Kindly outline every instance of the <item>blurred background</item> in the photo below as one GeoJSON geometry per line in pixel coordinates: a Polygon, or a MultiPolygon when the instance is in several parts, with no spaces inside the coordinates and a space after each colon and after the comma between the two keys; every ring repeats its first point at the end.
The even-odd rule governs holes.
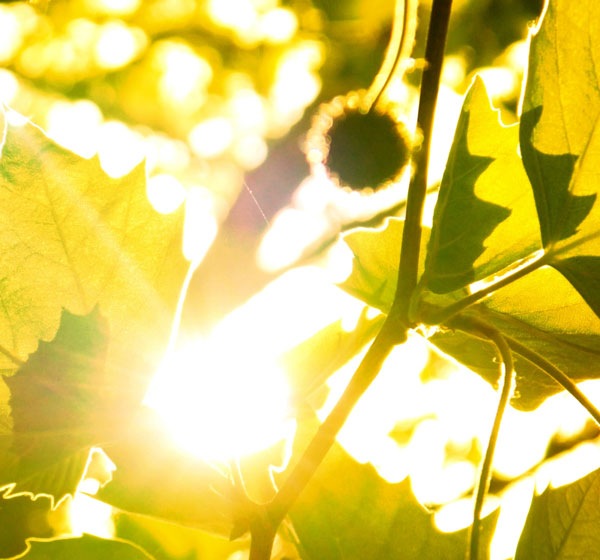
{"type": "MultiPolygon", "coordinates": [[[[401,214],[407,185],[400,182],[376,193],[341,190],[325,177],[312,174],[302,148],[320,103],[370,86],[382,63],[392,28],[394,4],[391,0],[43,0],[0,3],[0,101],[43,128],[53,140],[86,158],[97,155],[109,176],[123,176],[145,158],[148,175],[148,196],[158,211],[167,213],[186,204],[185,254],[199,266],[191,281],[182,313],[178,349],[156,374],[146,401],[161,414],[178,446],[191,455],[221,462],[269,447],[294,433],[288,386],[277,357],[340,317],[350,330],[363,310],[361,304],[331,284],[344,278],[351,264],[338,233],[360,223],[375,223],[385,214],[401,214]]],[[[450,531],[470,524],[471,494],[496,405],[495,393],[485,381],[433,352],[424,341],[417,338],[391,355],[378,379],[353,414],[339,439],[356,460],[373,463],[382,477],[394,483],[410,475],[417,500],[436,509],[439,528],[450,531]]],[[[542,0],[455,0],[436,119],[427,210],[430,216],[464,93],[479,72],[506,125],[515,122],[527,52],[527,31],[541,11],[542,0]]],[[[511,557],[535,486],[565,483],[600,465],[597,429],[566,395],[557,395],[530,414],[509,409],[500,435],[490,502],[503,505],[490,557],[501,560],[511,557]]],[[[158,559],[244,559],[246,543],[231,543],[188,529],[115,512],[83,494],[70,504],[70,531],[122,536],[139,543],[158,559]]],[[[413,127],[430,1],[420,2],[414,60],[405,76],[395,77],[384,92],[384,100],[395,103],[410,131],[413,127]]],[[[330,377],[328,394],[321,395],[318,414],[324,419],[361,356],[330,377]]],[[[296,553],[280,543],[277,555],[290,558],[296,553]]],[[[582,388],[593,398],[600,390],[589,382],[582,388]]]]}

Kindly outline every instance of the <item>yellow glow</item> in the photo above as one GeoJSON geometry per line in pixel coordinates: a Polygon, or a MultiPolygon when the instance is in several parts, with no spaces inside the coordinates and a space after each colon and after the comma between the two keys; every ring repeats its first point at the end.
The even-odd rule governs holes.
{"type": "Polygon", "coordinates": [[[95,104],[86,100],[81,100],[73,103],[57,102],[51,107],[47,114],[47,125],[46,129],[48,136],[64,147],[83,157],[89,158],[97,152],[97,132],[102,121],[102,114],[95,104]]]}
{"type": "Polygon", "coordinates": [[[96,60],[101,67],[109,69],[114,69],[127,65],[137,55],[145,43],[145,34],[139,29],[132,29],[120,22],[109,22],[101,27],[99,37],[95,47],[96,60]]]}
{"type": "Polygon", "coordinates": [[[487,91],[492,101],[492,102],[510,97],[521,87],[521,80],[514,70],[508,67],[487,67],[476,70],[485,83],[487,91]]]}
{"type": "Polygon", "coordinates": [[[211,158],[223,153],[230,145],[233,139],[233,129],[230,121],[223,117],[215,117],[201,122],[193,128],[188,137],[191,148],[194,153],[200,157],[211,158]]]}
{"type": "Polygon", "coordinates": [[[185,187],[174,177],[168,174],[160,174],[149,178],[147,185],[147,192],[149,200],[156,210],[164,214],[168,214],[174,211],[184,202],[186,195],[185,187]]]}
{"type": "Polygon", "coordinates": [[[144,141],[141,135],[133,131],[123,123],[116,121],[110,121],[105,123],[99,128],[98,135],[98,155],[103,169],[110,176],[116,178],[125,175],[144,159],[145,149],[144,141]]]}
{"type": "Polygon", "coordinates": [[[17,15],[10,7],[0,6],[0,63],[6,63],[14,56],[22,44],[23,36],[17,15]]]}
{"type": "Polygon", "coordinates": [[[296,32],[298,23],[295,15],[291,10],[283,8],[276,8],[262,15],[260,19],[259,26],[262,34],[267,41],[274,43],[281,43],[289,41],[293,37],[296,32]]]}
{"type": "Polygon", "coordinates": [[[85,0],[86,7],[91,11],[101,14],[117,16],[125,16],[131,14],[137,10],[142,0],[85,0]]]}
{"type": "Polygon", "coordinates": [[[249,34],[255,26],[258,15],[253,3],[249,0],[209,0],[208,5],[209,15],[213,21],[219,25],[236,31],[238,34],[243,36],[249,34]]]}
{"type": "Polygon", "coordinates": [[[268,147],[260,135],[247,135],[237,140],[233,147],[233,155],[236,161],[243,167],[248,170],[256,168],[264,162],[268,153],[268,147]]]}
{"type": "Polygon", "coordinates": [[[249,88],[240,88],[231,96],[228,102],[232,116],[232,119],[235,124],[236,128],[246,132],[260,132],[264,128],[266,121],[265,103],[262,97],[253,90],[249,88]]]}
{"type": "Polygon", "coordinates": [[[319,329],[349,312],[356,315],[363,305],[330,284],[323,272],[314,266],[291,271],[283,275],[221,321],[206,339],[199,339],[167,358],[155,376],[145,402],[164,416],[178,442],[191,453],[208,459],[223,460],[261,449],[289,435],[294,426],[288,406],[289,392],[285,373],[278,364],[278,355],[307,338],[319,329]],[[281,317],[293,317],[285,328],[281,328],[281,317]]]}
{"type": "Polygon", "coordinates": [[[203,98],[206,88],[212,79],[213,73],[210,64],[196,53],[192,48],[183,43],[172,41],[162,41],[155,44],[153,48],[153,57],[158,68],[162,73],[159,85],[162,97],[167,101],[174,104],[189,102],[190,98],[195,97],[203,98]]]}
{"type": "Polygon", "coordinates": [[[17,94],[19,87],[18,81],[13,73],[5,69],[0,69],[0,102],[10,105],[13,101],[17,94]]]}
{"type": "MultiPolygon", "coordinates": [[[[473,503],[472,499],[460,499],[443,506],[435,513],[435,524],[438,529],[443,532],[454,532],[470,526],[473,519],[473,503]]],[[[498,500],[493,497],[489,497],[486,501],[483,508],[483,517],[489,515],[498,505],[498,500]]]]}
{"type": "Polygon", "coordinates": [[[323,57],[322,47],[320,43],[312,41],[303,41],[283,54],[278,64],[275,79],[275,83],[270,93],[271,102],[273,107],[274,129],[277,125],[286,127],[281,132],[299,119],[305,107],[314,100],[320,91],[321,83],[316,71],[322,63],[323,57]]]}
{"type": "Polygon", "coordinates": [[[80,492],[77,492],[69,507],[69,517],[72,533],[77,536],[81,536],[84,533],[90,534],[105,538],[109,538],[114,537],[115,530],[112,518],[112,507],[109,505],[80,492]]]}
{"type": "Polygon", "coordinates": [[[203,187],[191,187],[187,193],[186,214],[184,230],[183,252],[185,257],[192,262],[197,263],[201,262],[216,237],[218,230],[218,224],[214,214],[214,208],[212,195],[209,190],[203,187]]]}

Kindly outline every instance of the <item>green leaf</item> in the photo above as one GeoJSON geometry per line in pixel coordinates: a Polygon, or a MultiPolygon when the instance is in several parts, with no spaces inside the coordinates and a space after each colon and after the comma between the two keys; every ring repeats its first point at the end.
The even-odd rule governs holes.
{"type": "Polygon", "coordinates": [[[140,514],[199,529],[226,537],[230,535],[238,513],[232,485],[227,476],[205,461],[193,457],[179,449],[155,412],[147,408],[142,408],[135,422],[123,435],[123,439],[117,443],[105,447],[106,452],[117,466],[111,481],[102,488],[95,497],[123,511],[140,514]]]}
{"type": "Polygon", "coordinates": [[[28,547],[26,540],[30,538],[48,538],[53,536],[54,532],[48,520],[48,513],[51,508],[51,501],[47,498],[41,497],[34,501],[27,496],[21,496],[13,498],[0,498],[0,558],[10,558],[24,553],[28,547]]]}
{"type": "Polygon", "coordinates": [[[546,8],[542,19],[532,34],[527,79],[523,100],[520,134],[521,148],[524,164],[533,187],[544,246],[573,235],[582,221],[597,201],[595,194],[575,193],[569,188],[576,160],[585,152],[600,113],[600,90],[597,71],[597,62],[600,58],[600,44],[597,39],[600,28],[600,8],[596,2],[572,2],[568,0],[551,0],[546,2],[546,8]]]}
{"type": "Polygon", "coordinates": [[[81,537],[61,539],[47,542],[30,542],[31,550],[23,557],[27,560],[115,560],[152,560],[151,556],[137,546],[122,540],[111,540],[85,534],[81,537]]]}
{"type": "MultiPolygon", "coordinates": [[[[600,358],[600,321],[576,290],[553,268],[543,267],[494,293],[482,303],[467,310],[465,316],[473,316],[486,322],[544,357],[574,381],[598,378],[600,374],[597,369],[589,366],[600,358]]],[[[499,373],[497,364],[493,362],[495,351],[491,344],[461,332],[447,330],[435,334],[429,340],[444,351],[495,385],[499,373]]],[[[536,366],[517,356],[515,361],[516,385],[512,405],[525,410],[536,408],[547,397],[561,390],[560,386],[536,366]]]]}
{"type": "MultiPolygon", "coordinates": [[[[379,309],[386,313],[391,306],[395,292],[397,280],[399,259],[404,221],[398,218],[387,218],[380,228],[372,229],[358,228],[343,236],[344,241],[350,248],[354,255],[352,274],[340,285],[342,289],[371,306],[379,309]]],[[[423,269],[426,248],[429,237],[429,230],[425,228],[422,235],[419,270],[423,269]]]]}
{"type": "Polygon", "coordinates": [[[596,558],[600,549],[600,511],[598,507],[600,500],[600,470],[597,470],[570,484],[557,488],[548,488],[540,495],[534,497],[517,548],[515,560],[544,560],[575,559],[586,560],[596,558]]]}
{"type": "MultiPolygon", "coordinates": [[[[452,533],[441,533],[434,526],[433,515],[419,505],[412,493],[408,479],[400,483],[390,484],[380,477],[372,466],[358,464],[339,445],[335,445],[290,512],[290,517],[299,540],[301,557],[305,560],[376,560],[385,559],[420,560],[424,558],[443,560],[464,560],[467,544],[467,529],[452,533]]],[[[483,520],[482,549],[481,559],[486,557],[485,549],[491,538],[497,518],[497,512],[483,520]]]]}
{"type": "MultiPolygon", "coordinates": [[[[0,347],[23,362],[36,348],[39,340],[51,340],[57,331],[63,308],[74,314],[86,315],[97,305],[108,322],[112,342],[107,354],[107,366],[115,385],[138,396],[144,394],[146,381],[164,352],[182,284],[189,267],[182,255],[183,209],[166,216],[155,212],[147,198],[144,166],[139,164],[128,176],[113,180],[103,172],[98,158],[84,159],[56,145],[30,122],[20,126],[7,125],[0,161],[0,328],[0,347]]],[[[15,363],[0,353],[0,370],[16,369],[15,363]]]]}
{"type": "Polygon", "coordinates": [[[294,402],[299,403],[322,385],[330,376],[351,359],[374,337],[384,320],[384,316],[380,314],[372,319],[368,319],[368,308],[365,308],[353,330],[345,330],[341,320],[327,326],[308,339],[284,354],[280,360],[286,372],[289,384],[292,390],[294,402]]]}
{"type": "Polygon", "coordinates": [[[40,342],[37,350],[16,374],[5,379],[10,392],[10,417],[5,419],[13,428],[0,437],[0,444],[5,451],[0,457],[0,481],[11,484],[10,494],[25,492],[50,495],[57,504],[64,496],[74,494],[85,470],[91,448],[118,433],[120,423],[126,419],[120,407],[121,403],[112,392],[112,387],[106,384],[105,365],[108,337],[106,323],[96,308],[90,315],[79,317],[64,310],[60,328],[52,342],[40,342]]]}
{"type": "Polygon", "coordinates": [[[98,158],[86,160],[54,144],[32,123],[20,126],[6,125],[0,166],[0,370],[11,372],[37,348],[36,354],[13,377],[0,376],[0,488],[17,482],[15,490],[49,494],[58,500],[73,491],[84,470],[91,446],[101,441],[139,405],[151,377],[166,347],[179,294],[189,266],[181,254],[183,211],[165,217],[153,210],[146,196],[144,166],[138,166],[128,176],[113,180],[102,171],[98,158]],[[64,326],[57,336],[62,315],[64,326]]]}
{"type": "Polygon", "coordinates": [[[422,283],[435,293],[447,293],[492,275],[541,248],[534,201],[528,179],[518,152],[518,126],[502,126],[498,112],[492,108],[483,81],[477,76],[465,99],[441,185],[433,219],[433,226],[427,252],[426,269],[422,283]]]}

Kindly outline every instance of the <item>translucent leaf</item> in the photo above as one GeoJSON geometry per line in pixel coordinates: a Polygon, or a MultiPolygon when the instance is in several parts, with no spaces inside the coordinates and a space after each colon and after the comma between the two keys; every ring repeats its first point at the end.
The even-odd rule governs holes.
{"type": "Polygon", "coordinates": [[[0,480],[11,485],[11,494],[26,492],[51,495],[56,503],[68,494],[73,495],[83,475],[91,448],[117,434],[120,422],[125,421],[120,401],[106,382],[105,361],[108,342],[106,323],[96,309],[85,317],[75,316],[64,310],[60,328],[52,342],[40,342],[37,350],[15,375],[5,379],[11,395],[8,404],[10,415],[6,420],[13,428],[0,437],[0,444],[5,451],[0,457],[0,480]]]}
{"type": "Polygon", "coordinates": [[[539,232],[533,196],[518,150],[518,126],[505,127],[500,122],[498,112],[492,108],[482,80],[477,76],[465,99],[436,204],[432,231],[427,251],[426,269],[423,281],[425,287],[437,293],[447,293],[494,274],[506,267],[540,249],[539,232]]]}
{"type": "Polygon", "coordinates": [[[104,560],[108,559],[115,560],[152,560],[151,556],[137,546],[122,540],[110,540],[86,534],[78,538],[69,538],[46,542],[31,542],[31,549],[23,558],[30,560],[71,560],[75,559],[86,560],[104,560]]]}
{"type": "MultiPolygon", "coordinates": [[[[301,557],[305,560],[374,560],[385,559],[419,560],[426,558],[445,560],[464,560],[467,544],[467,529],[452,533],[441,533],[434,526],[433,514],[424,509],[414,498],[408,479],[401,483],[391,484],[380,477],[372,466],[358,464],[337,445],[330,452],[290,512],[290,517],[299,540],[301,557]]],[[[488,557],[485,551],[489,544],[497,518],[497,512],[483,520],[482,549],[481,559],[488,557]]]]}
{"type": "MultiPolygon", "coordinates": [[[[189,266],[182,255],[183,210],[166,216],[154,211],[147,198],[144,166],[140,165],[126,176],[114,180],[103,172],[98,158],[84,159],[56,145],[30,122],[20,126],[6,125],[0,164],[0,347],[22,361],[36,349],[39,340],[51,340],[56,333],[63,308],[75,314],[86,315],[97,305],[108,322],[112,341],[107,356],[108,369],[116,374],[114,381],[126,389],[143,396],[147,378],[164,352],[181,287],[189,266]]],[[[16,369],[16,364],[0,352],[0,370],[16,369]]]]}
{"type": "Polygon", "coordinates": [[[534,497],[516,552],[515,560],[542,560],[577,559],[584,560],[595,558],[600,548],[600,510],[598,506],[600,502],[600,469],[570,484],[557,488],[548,488],[540,495],[534,497]]]}
{"type": "MultiPolygon", "coordinates": [[[[580,295],[560,274],[550,267],[544,267],[494,293],[485,302],[469,309],[466,314],[483,320],[545,358],[574,381],[578,381],[600,377],[598,370],[589,365],[600,360],[600,320],[592,311],[580,295]]],[[[498,366],[494,361],[495,351],[492,345],[481,340],[458,331],[442,331],[429,339],[442,350],[495,384],[498,376],[498,366]]],[[[517,374],[515,393],[512,402],[514,406],[525,410],[536,408],[545,398],[561,390],[560,386],[536,366],[517,356],[514,366],[517,374]]]]}
{"type": "Polygon", "coordinates": [[[178,448],[155,412],[150,409],[143,408],[120,442],[105,447],[106,452],[117,465],[111,481],[98,491],[97,498],[127,512],[136,513],[199,529],[226,537],[230,535],[237,513],[233,489],[227,476],[205,461],[191,456],[178,448]]]}

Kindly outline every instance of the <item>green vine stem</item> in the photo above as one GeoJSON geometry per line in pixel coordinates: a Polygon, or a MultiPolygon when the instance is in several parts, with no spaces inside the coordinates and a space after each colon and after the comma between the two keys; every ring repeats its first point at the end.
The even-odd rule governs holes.
{"type": "MultiPolygon", "coordinates": [[[[583,406],[596,422],[600,425],[600,410],[595,406],[591,402],[568,376],[542,356],[525,346],[515,339],[504,334],[503,336],[508,345],[514,353],[525,359],[540,369],[555,381],[583,406]]],[[[472,334],[484,328],[494,328],[481,320],[472,317],[458,316],[446,323],[446,326],[472,334]]]]}
{"type": "Polygon", "coordinates": [[[485,324],[478,324],[477,331],[485,338],[491,341],[496,347],[500,363],[500,369],[501,383],[500,396],[492,428],[489,438],[484,458],[481,467],[479,480],[477,485],[474,506],[473,523],[471,527],[469,538],[469,560],[477,560],[479,556],[480,521],[484,502],[490,484],[493,459],[501,423],[512,390],[514,371],[512,352],[504,337],[498,330],[485,324]]]}
{"type": "Polygon", "coordinates": [[[427,188],[427,178],[433,122],[443,62],[446,39],[451,9],[452,0],[433,0],[425,54],[425,67],[421,83],[417,124],[417,128],[422,136],[421,146],[412,159],[415,170],[409,189],[396,292],[393,305],[390,314],[399,316],[408,325],[410,300],[414,293],[417,283],[420,246],[422,231],[422,217],[427,188]]]}

